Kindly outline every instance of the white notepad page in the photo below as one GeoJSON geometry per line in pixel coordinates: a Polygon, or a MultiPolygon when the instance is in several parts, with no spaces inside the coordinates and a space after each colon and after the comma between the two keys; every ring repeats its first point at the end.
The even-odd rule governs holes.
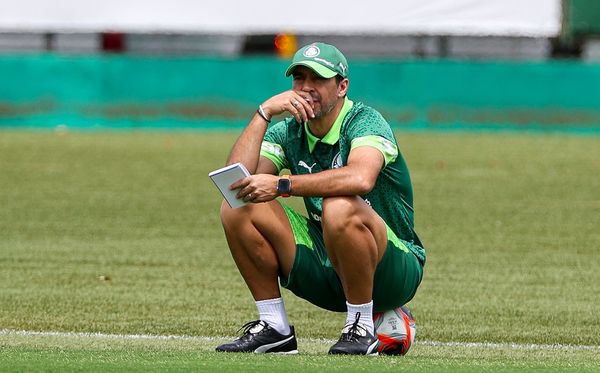
{"type": "Polygon", "coordinates": [[[209,176],[218,188],[225,199],[232,208],[237,208],[243,206],[247,203],[241,199],[237,199],[236,195],[239,189],[231,190],[229,188],[231,184],[250,175],[250,174],[244,165],[240,163],[236,163],[231,165],[218,169],[209,173],[209,176]]]}

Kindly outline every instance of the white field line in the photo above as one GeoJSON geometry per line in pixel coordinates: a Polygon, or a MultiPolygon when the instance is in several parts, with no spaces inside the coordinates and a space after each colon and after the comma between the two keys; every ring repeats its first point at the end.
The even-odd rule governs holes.
{"type": "MultiPolygon", "coordinates": [[[[0,336],[30,336],[53,337],[78,338],[112,339],[119,340],[175,340],[205,342],[214,342],[219,340],[233,338],[233,337],[188,336],[186,335],[159,335],[137,334],[116,334],[94,333],[75,332],[29,331],[20,330],[0,329],[0,336]]],[[[513,343],[470,342],[453,342],[431,341],[414,341],[418,345],[438,347],[462,347],[471,348],[494,349],[533,350],[562,350],[566,351],[585,350],[600,351],[600,345],[578,345],[556,344],[535,344],[513,343]]],[[[326,344],[334,344],[335,340],[308,338],[299,338],[300,342],[315,344],[321,343],[326,344]]]]}

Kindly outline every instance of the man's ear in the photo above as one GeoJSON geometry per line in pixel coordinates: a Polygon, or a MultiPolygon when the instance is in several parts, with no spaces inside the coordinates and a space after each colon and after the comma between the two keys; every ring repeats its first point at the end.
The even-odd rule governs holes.
{"type": "Polygon", "coordinates": [[[348,90],[349,84],[349,80],[346,78],[345,78],[339,83],[338,90],[338,97],[342,97],[346,96],[348,90]]]}

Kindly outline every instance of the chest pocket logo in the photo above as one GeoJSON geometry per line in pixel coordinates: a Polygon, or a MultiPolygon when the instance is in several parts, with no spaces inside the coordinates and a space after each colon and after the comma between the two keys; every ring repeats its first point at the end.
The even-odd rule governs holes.
{"type": "Polygon", "coordinates": [[[309,173],[312,173],[312,170],[316,163],[313,163],[310,167],[305,161],[301,160],[300,160],[298,164],[298,166],[299,166],[303,167],[307,169],[309,173]]]}

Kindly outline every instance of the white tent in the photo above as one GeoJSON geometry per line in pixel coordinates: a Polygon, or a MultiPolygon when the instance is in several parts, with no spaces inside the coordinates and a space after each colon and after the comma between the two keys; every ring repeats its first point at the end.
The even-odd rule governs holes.
{"type": "Polygon", "coordinates": [[[314,0],[288,2],[277,0],[240,1],[236,0],[209,1],[187,0],[53,0],[20,0],[6,3],[0,14],[0,32],[10,31],[59,32],[63,31],[84,32],[112,31],[133,32],[212,33],[236,34],[292,32],[302,34],[347,34],[488,35],[550,37],[558,35],[561,23],[561,0],[370,0],[364,3],[314,0]]]}

